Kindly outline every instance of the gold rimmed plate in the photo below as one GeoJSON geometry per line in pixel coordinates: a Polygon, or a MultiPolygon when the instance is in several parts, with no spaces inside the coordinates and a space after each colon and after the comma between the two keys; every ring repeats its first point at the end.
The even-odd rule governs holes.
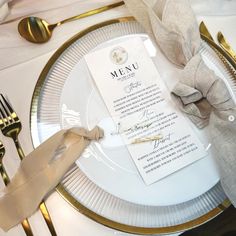
{"type": "MultiPolygon", "coordinates": [[[[152,187],[153,191],[145,188],[127,157],[122,151],[122,147],[118,145],[109,147],[91,145],[90,149],[86,150],[80,162],[74,165],[64,178],[58,188],[59,193],[69,202],[84,214],[97,221],[108,226],[123,231],[142,234],[167,233],[181,231],[194,227],[209,220],[218,214],[229,204],[219,183],[219,179],[212,160],[209,158],[208,163],[212,170],[212,175],[208,176],[209,182],[201,180],[202,174],[199,162],[195,168],[195,176],[191,177],[189,183],[185,182],[183,177],[193,172],[191,168],[175,174],[171,176],[160,186],[152,187]],[[130,186],[136,186],[137,189],[127,188],[124,182],[130,186]],[[115,163],[116,157],[122,157],[115,163]],[[194,190],[189,195],[189,188],[194,190]],[[203,189],[201,185],[207,183],[203,189]],[[111,189],[111,184],[116,187],[111,189]],[[114,151],[120,153],[114,155],[114,151]],[[114,174],[120,171],[120,175],[114,174]],[[122,175],[127,177],[122,179],[122,175]]],[[[31,132],[34,145],[38,145],[58,130],[76,125],[89,128],[97,123],[104,124],[108,116],[104,110],[101,115],[102,105],[94,102],[99,100],[96,94],[96,90],[92,88],[91,81],[86,77],[88,73],[83,63],[83,56],[94,49],[134,37],[141,37],[145,42],[146,46],[157,65],[163,64],[161,74],[168,79],[172,75],[166,72],[170,66],[161,53],[152,43],[139,24],[131,18],[122,18],[102,23],[91,27],[75,36],[59,48],[46,65],[40,76],[34,92],[31,110],[31,132]]],[[[231,76],[217,58],[212,50],[204,43],[201,53],[206,61],[228,84],[232,89],[231,76]]],[[[120,143],[117,141],[110,144],[120,143]]],[[[207,163],[203,162],[202,167],[207,163]]]]}

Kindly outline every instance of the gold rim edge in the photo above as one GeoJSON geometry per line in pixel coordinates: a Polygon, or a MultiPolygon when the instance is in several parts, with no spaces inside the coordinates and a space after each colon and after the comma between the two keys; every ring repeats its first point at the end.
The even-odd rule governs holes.
{"type": "Polygon", "coordinates": [[[128,225],[116,222],[97,214],[80,203],[68,193],[64,187],[60,183],[56,188],[57,192],[71,205],[81,213],[93,220],[105,226],[124,232],[128,233],[148,235],[155,234],[159,234],[174,233],[181,232],[192,229],[205,223],[212,219],[221,213],[231,205],[231,202],[226,198],[222,203],[212,210],[196,219],[187,222],[182,224],[172,226],[164,227],[160,227],[156,228],[156,227],[151,228],[147,227],[140,227],[128,225]]]}
{"type": "MultiPolygon", "coordinates": [[[[127,225],[110,220],[102,216],[97,214],[86,207],[80,203],[68,193],[64,187],[60,183],[56,188],[57,191],[67,202],[81,213],[85,215],[91,219],[108,227],[128,233],[143,234],[170,233],[174,233],[183,231],[188,230],[201,225],[212,219],[229,207],[231,205],[230,201],[226,199],[220,204],[215,208],[200,217],[185,223],[173,226],[153,228],[139,227],[127,225]]],[[[30,114],[30,126],[32,143],[35,148],[34,137],[34,127],[37,123],[37,111],[40,92],[44,81],[51,67],[63,52],[74,42],[88,33],[99,28],[112,24],[117,23],[123,22],[134,21],[134,17],[124,17],[110,20],[91,26],[75,35],[63,44],[52,56],[47,63],[43,69],[35,86],[31,103],[30,114]]],[[[201,35],[202,39],[212,46],[227,58],[231,65],[236,69],[236,64],[222,51],[220,47],[213,42],[208,39],[203,35],[201,35]]]]}

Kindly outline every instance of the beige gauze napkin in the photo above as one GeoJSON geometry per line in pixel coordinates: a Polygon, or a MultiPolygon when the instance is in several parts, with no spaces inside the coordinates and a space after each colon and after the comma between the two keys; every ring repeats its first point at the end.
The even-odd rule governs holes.
{"type": "Polygon", "coordinates": [[[0,199],[0,227],[5,231],[16,225],[26,218],[32,215],[37,209],[42,200],[50,191],[54,189],[71,166],[81,154],[90,142],[90,140],[97,140],[103,137],[103,132],[100,128],[96,127],[89,132],[82,128],[72,128],[68,130],[61,130],[47,140],[38,147],[23,160],[16,174],[11,181],[11,182],[4,190],[0,199]]]}
{"type": "Polygon", "coordinates": [[[4,20],[7,16],[9,13],[9,9],[8,4],[9,0],[0,0],[0,23],[4,21],[4,20]]]}
{"type": "Polygon", "coordinates": [[[225,192],[236,208],[236,106],[224,82],[211,71],[204,63],[199,53],[201,41],[197,22],[188,0],[157,0],[150,6],[150,1],[136,0],[125,0],[126,6],[136,19],[147,31],[156,42],[169,60],[182,68],[179,74],[175,74],[179,82],[175,85],[172,91],[174,99],[178,102],[181,108],[196,125],[200,128],[209,125],[211,141],[215,151],[215,155],[219,168],[222,186],[225,192]]]}

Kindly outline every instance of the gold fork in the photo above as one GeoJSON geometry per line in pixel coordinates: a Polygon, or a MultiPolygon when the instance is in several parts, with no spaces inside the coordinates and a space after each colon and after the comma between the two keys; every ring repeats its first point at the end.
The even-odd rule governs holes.
{"type": "MultiPolygon", "coordinates": [[[[18,136],[22,128],[22,125],[18,116],[10,104],[5,97],[1,94],[0,97],[0,128],[3,134],[4,135],[13,139],[15,145],[18,153],[21,160],[25,157],[24,153],[19,141],[18,136]]],[[[57,236],[56,232],[47,208],[44,202],[42,202],[39,207],[45,221],[52,236],[57,236]]]]}
{"type": "MultiPolygon", "coordinates": [[[[3,158],[5,154],[5,148],[2,142],[0,140],[0,173],[2,177],[4,184],[7,185],[10,183],[10,179],[7,173],[3,164],[3,158]]],[[[27,219],[25,219],[21,224],[27,236],[33,236],[33,233],[29,223],[27,219]]]]}

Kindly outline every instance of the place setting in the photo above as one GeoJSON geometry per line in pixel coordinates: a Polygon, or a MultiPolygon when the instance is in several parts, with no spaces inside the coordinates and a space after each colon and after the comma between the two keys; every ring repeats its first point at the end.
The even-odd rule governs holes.
{"type": "Polygon", "coordinates": [[[148,2],[140,0],[126,0],[122,2],[113,3],[52,24],[38,17],[27,17],[19,20],[18,30],[23,39],[39,46],[54,37],[52,31],[61,24],[91,16],[122,6],[127,8],[131,16],[124,16],[96,23],[79,32],[60,46],[46,63],[39,76],[32,92],[29,111],[29,130],[34,151],[25,155],[18,136],[25,127],[9,96],[1,93],[0,102],[0,127],[2,134],[0,138],[0,167],[2,179],[6,187],[1,189],[0,208],[0,227],[6,232],[20,223],[26,235],[35,235],[28,220],[38,209],[51,235],[59,235],[47,207],[47,198],[54,190],[79,213],[98,223],[123,234],[148,235],[180,234],[208,222],[236,203],[235,146],[234,140],[236,129],[235,122],[236,112],[235,105],[236,55],[223,32],[219,30],[216,41],[204,21],[198,23],[188,0],[160,0],[148,2]],[[4,163],[4,156],[8,148],[3,142],[9,138],[13,141],[18,155],[21,161],[14,175],[10,178],[4,163]]]}

